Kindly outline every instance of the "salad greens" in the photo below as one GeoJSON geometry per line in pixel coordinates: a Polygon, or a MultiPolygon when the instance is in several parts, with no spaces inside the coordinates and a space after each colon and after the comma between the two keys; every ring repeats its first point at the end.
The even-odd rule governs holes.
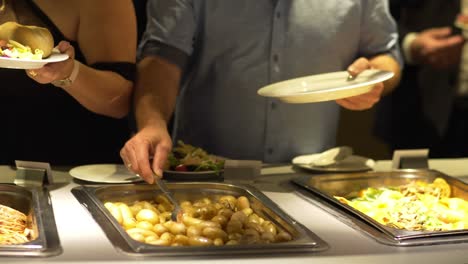
{"type": "Polygon", "coordinates": [[[214,171],[218,173],[224,168],[224,159],[208,154],[205,150],[185,143],[179,140],[171,153],[169,154],[167,166],[169,170],[180,171],[214,171]]]}

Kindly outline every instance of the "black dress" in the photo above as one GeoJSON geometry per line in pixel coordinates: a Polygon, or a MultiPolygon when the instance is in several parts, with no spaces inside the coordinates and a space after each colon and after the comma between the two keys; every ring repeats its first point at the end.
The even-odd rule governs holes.
{"type": "MultiPolygon", "coordinates": [[[[14,164],[14,160],[23,160],[49,162],[53,165],[76,165],[94,163],[108,163],[121,162],[119,151],[129,137],[130,131],[127,119],[115,119],[96,114],[86,109],[65,91],[50,84],[44,85],[37,83],[28,77],[24,70],[6,69],[1,68],[0,76],[0,164],[14,164]]],[[[48,28],[51,32],[57,45],[60,40],[67,40],[58,29],[44,13],[30,0],[14,0],[7,2],[9,9],[4,17],[0,13],[0,23],[6,22],[1,20],[14,18],[18,23],[28,25],[32,24],[48,28]]],[[[131,63],[100,63],[92,66],[103,69],[116,71],[126,78],[133,81],[135,65],[131,63]]],[[[75,48],[76,59],[86,64],[84,57],[77,43],[70,41],[75,48]]]]}

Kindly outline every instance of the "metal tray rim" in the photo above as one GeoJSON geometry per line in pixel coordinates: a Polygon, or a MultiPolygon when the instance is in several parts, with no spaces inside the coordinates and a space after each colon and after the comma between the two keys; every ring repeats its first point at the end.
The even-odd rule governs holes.
{"type": "Polygon", "coordinates": [[[0,246],[0,256],[17,257],[46,257],[55,256],[61,254],[62,250],[59,239],[55,222],[55,217],[51,217],[47,221],[43,220],[45,216],[54,216],[53,210],[50,199],[49,193],[46,188],[25,187],[16,185],[8,185],[8,188],[15,189],[16,191],[29,192],[31,196],[32,209],[34,210],[34,217],[37,224],[39,233],[36,239],[23,244],[15,245],[8,245],[0,246]]]}
{"type": "MultiPolygon", "coordinates": [[[[129,237],[112,216],[107,211],[99,200],[93,194],[96,190],[112,187],[112,185],[102,186],[81,186],[73,188],[72,192],[79,202],[83,204],[103,229],[108,237],[112,236],[111,243],[122,252],[131,256],[183,256],[205,256],[225,254],[257,254],[266,253],[270,254],[275,253],[304,253],[322,251],[328,249],[328,244],[311,231],[287,214],[267,197],[251,185],[237,185],[229,183],[193,182],[185,182],[181,183],[167,183],[170,189],[173,185],[218,185],[231,186],[237,188],[241,188],[245,191],[250,192],[253,196],[257,198],[261,197],[262,202],[266,202],[269,209],[276,213],[280,212],[297,230],[302,235],[298,241],[274,244],[250,245],[237,245],[218,247],[212,246],[169,247],[165,247],[150,245],[136,241],[129,237]],[[120,239],[116,239],[116,235],[108,233],[116,231],[121,235],[120,239]],[[113,231],[103,221],[104,218],[111,223],[113,231]]],[[[118,185],[118,187],[132,186],[136,184],[127,184],[125,185],[118,185]]]]}
{"type": "Polygon", "coordinates": [[[370,217],[348,205],[343,204],[334,198],[325,193],[321,190],[307,184],[308,180],[312,177],[324,177],[334,175],[346,175],[349,177],[363,175],[374,175],[389,174],[391,178],[399,174],[408,173],[416,174],[421,173],[429,173],[436,177],[441,177],[450,181],[456,182],[467,188],[468,184],[456,178],[448,176],[439,171],[435,170],[402,169],[397,170],[382,172],[371,171],[371,172],[329,174],[305,175],[293,179],[292,182],[307,192],[301,193],[304,195],[313,194],[318,202],[324,204],[323,201],[327,202],[325,205],[330,208],[328,211],[339,209],[343,212],[339,213],[347,218],[357,218],[360,229],[368,230],[368,225],[376,229],[383,234],[386,238],[379,240],[384,240],[386,244],[399,245],[416,245],[451,242],[452,239],[454,243],[468,241],[468,229],[449,231],[431,232],[433,231],[408,231],[396,229],[382,225],[370,217]]]}

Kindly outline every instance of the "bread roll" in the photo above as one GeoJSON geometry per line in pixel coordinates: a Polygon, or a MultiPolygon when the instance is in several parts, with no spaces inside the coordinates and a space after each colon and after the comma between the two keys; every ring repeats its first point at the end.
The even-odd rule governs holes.
{"type": "Polygon", "coordinates": [[[29,46],[34,53],[37,48],[43,51],[43,58],[47,58],[52,52],[54,45],[54,40],[52,35],[48,29],[42,27],[21,25],[15,22],[7,22],[0,25],[0,39],[7,40],[12,40],[17,42],[25,46],[29,46]]]}

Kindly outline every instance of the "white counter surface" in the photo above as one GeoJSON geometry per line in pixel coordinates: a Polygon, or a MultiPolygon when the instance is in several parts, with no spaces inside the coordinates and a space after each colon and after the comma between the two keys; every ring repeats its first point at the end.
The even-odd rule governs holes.
{"type": "MultiPolygon", "coordinates": [[[[305,255],[228,257],[192,258],[133,258],[119,252],[115,249],[102,230],[85,208],[75,199],[70,190],[77,185],[65,169],[54,169],[54,177],[58,184],[51,186],[51,195],[58,232],[63,250],[62,254],[53,257],[39,258],[0,258],[1,263],[112,263],[127,263],[131,262],[142,263],[217,263],[226,264],[233,263],[237,264],[248,263],[285,264],[300,263],[380,263],[429,263],[446,264],[453,263],[468,264],[468,243],[451,244],[427,246],[401,247],[390,246],[379,243],[365,234],[352,228],[299,194],[296,189],[289,181],[292,177],[297,176],[289,166],[262,169],[262,175],[253,185],[275,202],[287,213],[304,225],[329,244],[329,249],[324,251],[305,255]]],[[[468,159],[441,159],[429,161],[430,169],[435,169],[468,182],[468,159]]],[[[12,182],[16,172],[9,167],[0,167],[0,182],[12,182]]],[[[375,170],[390,170],[390,161],[378,161],[375,170]]]]}

